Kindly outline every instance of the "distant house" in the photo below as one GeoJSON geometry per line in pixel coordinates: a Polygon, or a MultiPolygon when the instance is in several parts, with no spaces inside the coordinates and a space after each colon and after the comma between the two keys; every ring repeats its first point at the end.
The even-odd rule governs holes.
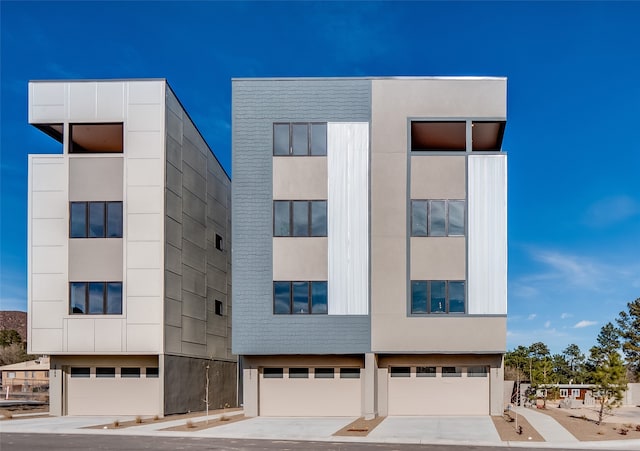
{"type": "Polygon", "coordinates": [[[44,391],[48,391],[49,385],[49,373],[50,365],[48,357],[42,357],[38,359],[9,365],[1,366],[0,369],[3,393],[7,393],[7,387],[9,387],[9,393],[21,392],[44,391]]]}
{"type": "Polygon", "coordinates": [[[560,400],[567,399],[571,399],[584,401],[587,397],[588,394],[592,394],[593,390],[593,385],[589,384],[550,384],[539,387],[537,391],[537,397],[540,398],[552,395],[554,392],[560,400]]]}

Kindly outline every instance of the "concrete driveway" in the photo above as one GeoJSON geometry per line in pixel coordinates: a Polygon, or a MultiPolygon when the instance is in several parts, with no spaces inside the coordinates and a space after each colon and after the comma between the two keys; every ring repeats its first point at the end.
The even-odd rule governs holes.
{"type": "Polygon", "coordinates": [[[387,418],[367,436],[367,441],[406,443],[472,443],[476,445],[503,443],[490,417],[486,416],[455,416],[449,417],[391,416],[387,418]]]}

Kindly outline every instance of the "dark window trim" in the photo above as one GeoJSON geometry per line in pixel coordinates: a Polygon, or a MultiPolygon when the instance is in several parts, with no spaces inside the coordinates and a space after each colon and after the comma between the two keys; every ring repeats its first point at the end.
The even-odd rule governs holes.
{"type": "Polygon", "coordinates": [[[273,200],[272,207],[272,232],[274,237],[292,237],[290,238],[324,237],[328,237],[327,200],[321,199],[315,200],[273,200]],[[294,202],[307,202],[307,230],[305,235],[294,235],[294,221],[293,208],[294,202]],[[282,235],[277,234],[276,227],[276,203],[285,203],[286,201],[289,212],[289,217],[288,234],[282,235]],[[313,224],[312,220],[313,204],[315,203],[324,203],[325,216],[325,233],[321,235],[313,235],[313,224]]]}
{"type": "MultiPolygon", "coordinates": [[[[312,284],[314,283],[323,282],[327,284],[327,299],[328,297],[328,282],[323,280],[319,281],[318,280],[308,281],[297,280],[293,281],[273,281],[272,291],[273,301],[272,313],[275,315],[285,315],[285,313],[276,313],[275,308],[275,301],[276,297],[275,288],[275,283],[289,283],[289,315],[315,315],[328,314],[328,307],[327,309],[327,313],[313,313],[312,284]],[[293,313],[293,284],[299,282],[307,283],[308,295],[308,313],[293,313]]],[[[328,304],[328,298],[327,301],[328,304]]]]}
{"type": "Polygon", "coordinates": [[[465,237],[467,234],[466,220],[467,214],[467,204],[466,199],[411,199],[410,224],[411,237],[465,237]],[[445,208],[444,216],[445,222],[445,235],[432,235],[431,228],[431,208],[432,202],[445,202],[445,208]],[[451,202],[463,202],[463,232],[461,235],[457,234],[451,234],[449,230],[450,226],[450,210],[449,206],[451,202]],[[427,231],[426,235],[418,234],[414,234],[414,202],[426,202],[426,210],[425,214],[427,231]]]}
{"type": "Polygon", "coordinates": [[[325,154],[312,154],[312,135],[313,125],[327,125],[327,122],[319,122],[315,121],[309,122],[304,122],[294,121],[292,122],[274,122],[272,125],[272,155],[275,157],[284,157],[288,156],[299,157],[305,156],[318,157],[326,157],[327,143],[327,135],[325,134],[325,154]],[[307,125],[307,150],[305,154],[293,154],[293,125],[307,125]],[[275,145],[275,129],[277,125],[288,125],[289,137],[288,154],[285,155],[281,154],[276,154],[275,145]]]}
{"type": "Polygon", "coordinates": [[[88,316],[107,315],[122,315],[124,298],[123,291],[122,281],[69,281],[69,298],[68,302],[70,315],[84,315],[88,316]],[[89,283],[103,283],[103,313],[88,313],[89,301],[89,283]],[[107,313],[108,305],[108,289],[107,284],[120,284],[120,295],[121,303],[120,307],[121,313],[107,313]],[[84,312],[73,312],[73,308],[71,304],[72,292],[72,284],[77,284],[81,283],[85,284],[84,289],[85,292],[84,297],[84,312]]]}
{"type": "Polygon", "coordinates": [[[115,236],[109,236],[109,230],[108,225],[109,219],[107,206],[110,204],[120,204],[121,208],[122,216],[124,216],[123,205],[123,201],[71,201],[69,204],[69,239],[76,239],[83,238],[88,239],[100,239],[123,238],[123,224],[120,225],[120,234],[115,236]],[[90,204],[102,204],[103,216],[103,226],[104,236],[90,236],[90,204]],[[82,237],[72,237],[72,223],[73,219],[72,208],[75,204],[85,204],[84,233],[82,237]]]}
{"type": "Polygon", "coordinates": [[[414,280],[410,280],[410,300],[409,305],[410,313],[412,316],[451,315],[465,315],[467,312],[467,285],[466,280],[427,280],[418,279],[414,280]],[[449,287],[451,282],[459,282],[464,283],[464,312],[450,312],[450,306],[449,287]],[[431,312],[431,282],[445,282],[445,312],[431,312]],[[426,293],[426,304],[427,312],[425,313],[413,311],[413,282],[426,282],[427,286],[426,293]]]}

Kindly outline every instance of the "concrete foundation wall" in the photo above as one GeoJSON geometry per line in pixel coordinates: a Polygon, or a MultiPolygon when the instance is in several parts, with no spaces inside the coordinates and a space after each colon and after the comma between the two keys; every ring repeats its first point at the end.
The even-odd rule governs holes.
{"type": "Polygon", "coordinates": [[[218,409],[227,406],[236,408],[237,396],[237,362],[204,359],[169,355],[164,355],[164,415],[194,411],[202,411],[206,409],[205,399],[206,385],[206,366],[209,365],[209,409],[218,409]]]}

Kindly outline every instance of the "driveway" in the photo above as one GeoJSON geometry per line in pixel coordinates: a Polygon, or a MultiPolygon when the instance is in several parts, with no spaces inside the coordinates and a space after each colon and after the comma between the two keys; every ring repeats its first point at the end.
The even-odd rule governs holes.
{"type": "Polygon", "coordinates": [[[474,445],[503,443],[502,442],[490,416],[455,416],[449,417],[391,416],[387,418],[367,436],[367,441],[406,443],[473,443],[474,445]]]}

